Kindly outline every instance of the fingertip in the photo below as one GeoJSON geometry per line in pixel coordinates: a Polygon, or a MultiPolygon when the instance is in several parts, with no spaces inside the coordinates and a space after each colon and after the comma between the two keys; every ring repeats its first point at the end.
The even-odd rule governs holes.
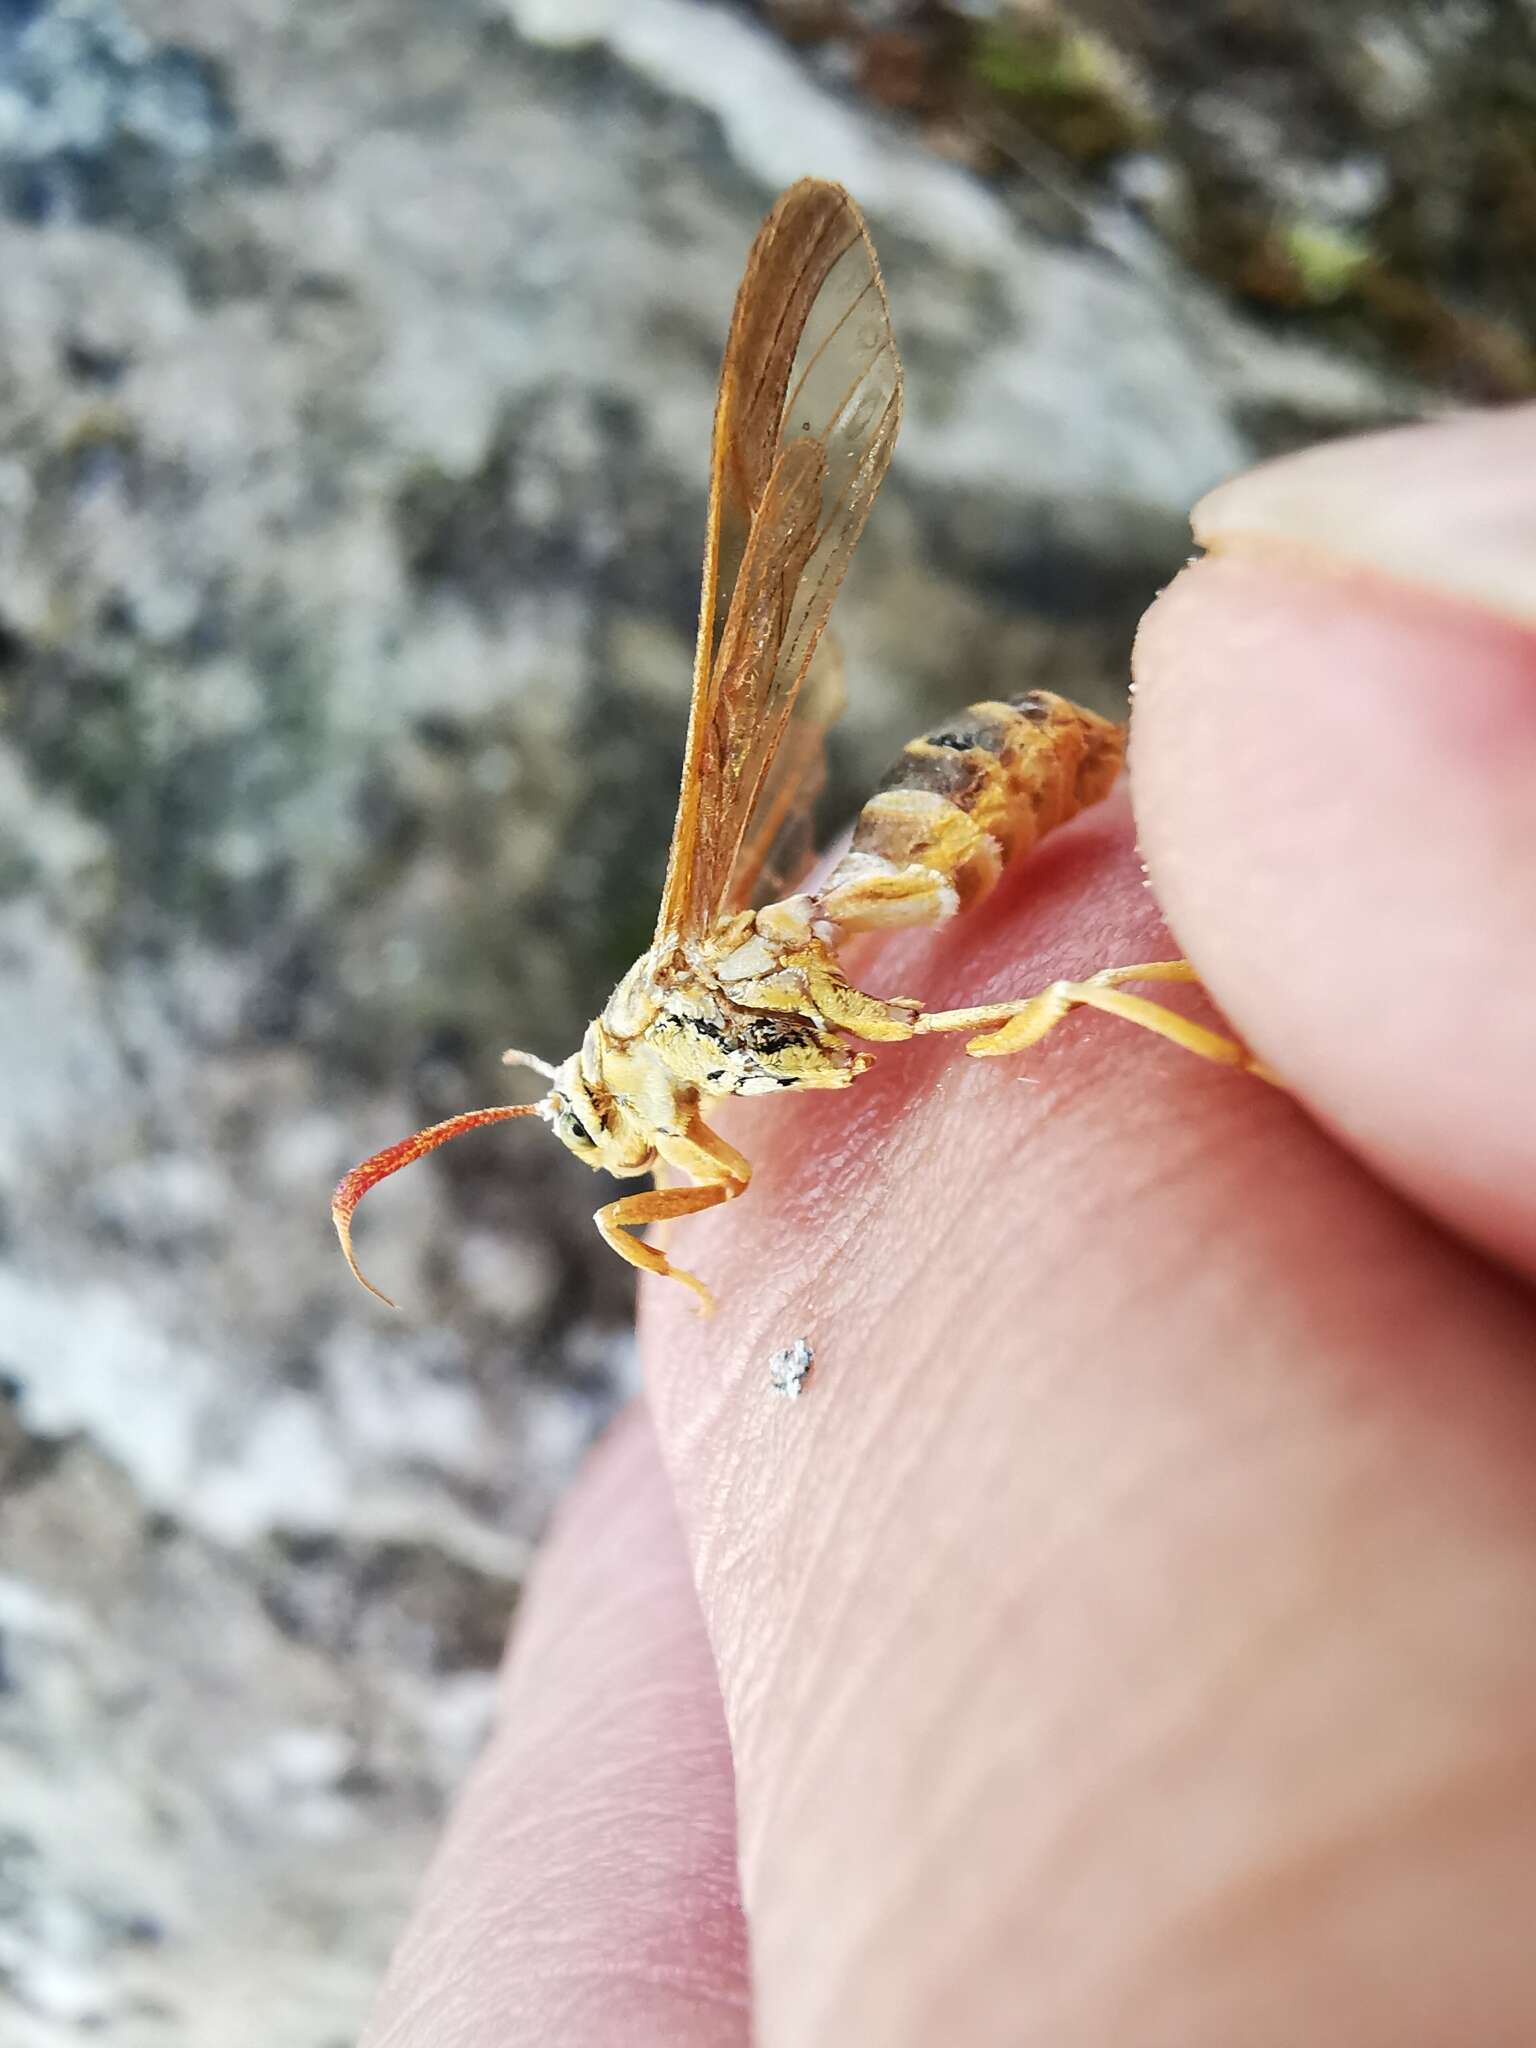
{"type": "MultiPolygon", "coordinates": [[[[1504,1258],[1536,1270],[1536,1122],[1518,1111],[1529,1095],[1536,993],[1536,635],[1486,588],[1475,603],[1449,541],[1438,588],[1383,569],[1387,555],[1409,566],[1424,548],[1425,508],[1384,521],[1398,538],[1384,549],[1377,533],[1323,550],[1299,547],[1301,490],[1259,490],[1203,528],[1220,550],[1188,568],[1148,611],[1136,641],[1132,762],[1138,831],[1153,886],[1176,932],[1239,1030],[1335,1130],[1415,1199],[1504,1258]]],[[[1410,454],[1424,465],[1422,496],[1447,429],[1392,438],[1390,463],[1375,443],[1360,444],[1364,485],[1344,490],[1348,450],[1325,450],[1327,475],[1350,505],[1409,483],[1410,454]]],[[[1502,463],[1490,486],[1496,507],[1479,529],[1507,536],[1489,552],[1506,558],[1536,496],[1536,480],[1518,488],[1502,463]]],[[[1486,446],[1486,426],[1456,429],[1464,522],[1471,446],[1486,446]]],[[[1507,595],[1507,561],[1492,578],[1507,595]]]]}
{"type": "Polygon", "coordinates": [[[1323,566],[1360,568],[1536,628],[1536,404],[1528,403],[1328,442],[1263,464],[1209,491],[1190,515],[1195,539],[1209,554],[1248,548],[1292,551],[1323,566]]]}

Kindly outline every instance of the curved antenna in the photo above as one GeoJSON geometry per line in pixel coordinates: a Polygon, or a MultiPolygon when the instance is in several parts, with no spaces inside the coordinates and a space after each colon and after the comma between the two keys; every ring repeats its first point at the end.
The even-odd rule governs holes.
{"type": "Polygon", "coordinates": [[[398,1306],[362,1273],[351,1242],[351,1219],[362,1198],[373,1186],[430,1151],[465,1132],[489,1124],[541,1113],[539,1104],[498,1106],[467,1112],[430,1126],[372,1156],[348,1172],[338,1185],[332,1198],[331,1215],[343,1253],[355,1278],[369,1292],[392,1309],[398,1306]]]}

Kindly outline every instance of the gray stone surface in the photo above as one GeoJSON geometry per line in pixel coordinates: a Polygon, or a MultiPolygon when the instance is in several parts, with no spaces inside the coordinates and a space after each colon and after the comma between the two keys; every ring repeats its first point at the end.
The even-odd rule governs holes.
{"type": "Polygon", "coordinates": [[[746,18],[679,0],[335,0],[0,1],[0,1783],[0,2045],[23,2048],[99,2035],[128,2048],[337,2048],[352,2037],[448,1792],[486,1724],[493,1662],[533,1538],[591,1436],[632,1381],[628,1277],[590,1232],[596,1185],[533,1128],[472,1139],[381,1192],[358,1230],[370,1269],[408,1305],[394,1320],[351,1286],[324,1221],[329,1185],[360,1152],[504,1088],[495,1055],[510,1040],[559,1057],[646,934],[662,863],[683,719],[713,381],[741,256],[775,187],[808,169],[845,178],[870,210],[909,367],[909,426],[841,610],[856,699],[834,784],[846,804],[884,753],[944,705],[1038,680],[1109,699],[1139,607],[1184,554],[1187,502],[1251,453],[1253,421],[1283,416],[1300,436],[1409,409],[1413,397],[1345,360],[1244,325],[1125,215],[1090,209],[1081,238],[1048,242],[889,122],[818,84],[746,18]]]}

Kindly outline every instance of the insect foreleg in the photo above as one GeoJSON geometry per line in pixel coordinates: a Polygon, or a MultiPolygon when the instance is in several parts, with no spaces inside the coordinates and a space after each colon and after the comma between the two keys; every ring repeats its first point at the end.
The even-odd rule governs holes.
{"type": "Polygon", "coordinates": [[[742,1191],[739,1187],[723,1183],[646,1190],[619,1199],[597,1210],[594,1220],[605,1242],[624,1259],[642,1270],[681,1281],[695,1292],[707,1312],[713,1308],[713,1295],[695,1275],[672,1264],[661,1249],[634,1236],[632,1231],[646,1224],[692,1214],[719,1205],[742,1191]]]}
{"type": "Polygon", "coordinates": [[[632,1232],[650,1222],[666,1222],[717,1206],[743,1193],[751,1177],[751,1164],[696,1116],[685,1135],[658,1135],[656,1148],[667,1164],[695,1175],[695,1185],[660,1186],[618,1199],[597,1211],[594,1220],[606,1243],[623,1258],[643,1271],[681,1281],[698,1296],[706,1313],[715,1306],[709,1289],[693,1274],[672,1264],[660,1246],[640,1240],[632,1232]]]}
{"type": "Polygon", "coordinates": [[[1021,1051],[1043,1039],[1075,1006],[1093,1007],[1157,1033],[1186,1050],[1215,1063],[1234,1066],[1271,1082],[1277,1078],[1239,1043],[1145,997],[1126,992],[1120,984],[1130,981],[1198,982],[1198,976],[1188,960],[1143,963],[1100,972],[1082,981],[1059,981],[1020,1001],[920,1015],[915,1024],[915,1033],[974,1032],[965,1049],[975,1057],[996,1057],[1021,1051]]]}
{"type": "Polygon", "coordinates": [[[752,1167],[750,1161],[708,1126],[696,1112],[684,1135],[661,1134],[655,1139],[657,1150],[667,1164],[690,1174],[698,1181],[732,1183],[731,1194],[740,1194],[751,1179],[752,1167]]]}

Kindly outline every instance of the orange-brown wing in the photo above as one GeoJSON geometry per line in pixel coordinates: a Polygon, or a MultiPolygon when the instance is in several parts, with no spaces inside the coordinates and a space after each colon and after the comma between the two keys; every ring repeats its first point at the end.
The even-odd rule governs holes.
{"type": "Polygon", "coordinates": [[[846,668],[836,638],[824,632],[813,656],[754,807],[736,861],[723,909],[727,912],[774,902],[792,893],[813,863],[816,851],[815,807],[826,781],[826,735],[840,717],[846,701],[846,668]]]}
{"type": "MultiPolygon", "coordinates": [[[[805,180],[782,195],[752,246],[728,338],[715,423],[710,507],[692,701],[680,799],[657,932],[658,945],[701,933],[731,901],[750,896],[753,877],[737,865],[751,819],[846,566],[889,461],[900,417],[902,377],[877,260],[857,207],[839,186],[805,180]]],[[[750,842],[761,859],[771,841],[754,833],[750,842]]]]}

